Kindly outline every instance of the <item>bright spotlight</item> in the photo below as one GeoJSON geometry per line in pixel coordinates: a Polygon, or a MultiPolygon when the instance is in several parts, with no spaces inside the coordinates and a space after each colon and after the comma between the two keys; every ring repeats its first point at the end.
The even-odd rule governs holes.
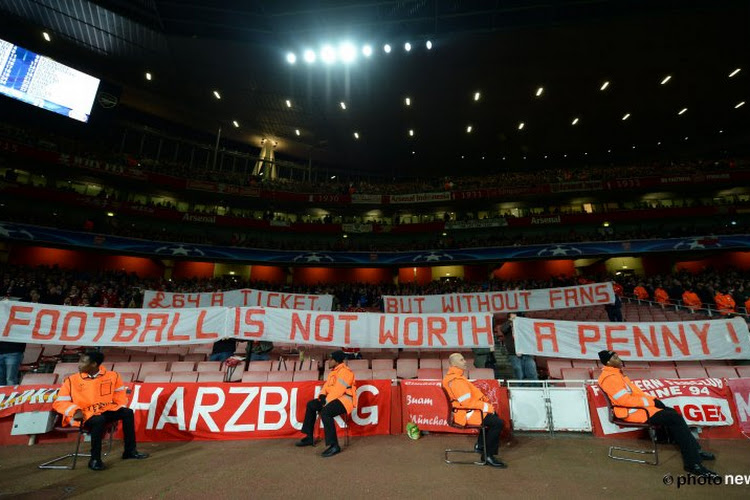
{"type": "Polygon", "coordinates": [[[426,46],[427,50],[431,50],[433,46],[432,42],[429,40],[427,41],[426,42],[426,46]]]}
{"type": "Polygon", "coordinates": [[[370,45],[366,45],[362,47],[362,53],[365,57],[369,57],[372,55],[373,51],[372,47],[370,45]]]}
{"type": "Polygon", "coordinates": [[[347,64],[353,62],[356,58],[357,52],[355,47],[351,43],[347,42],[339,45],[339,57],[341,61],[347,64]]]}
{"type": "Polygon", "coordinates": [[[51,38],[48,32],[46,32],[46,31],[42,33],[43,37],[45,41],[50,42],[51,40],[51,38]]]}
{"type": "Polygon", "coordinates": [[[295,64],[297,59],[295,54],[291,52],[290,52],[286,54],[286,59],[289,64],[295,64]]]}
{"type": "Polygon", "coordinates": [[[412,46],[411,45],[409,42],[407,42],[404,44],[404,48],[406,52],[412,51],[411,50],[412,46]]]}
{"type": "Polygon", "coordinates": [[[383,49],[385,53],[390,53],[392,49],[392,48],[390,44],[385,44],[383,48],[383,49]]]}
{"type": "Polygon", "coordinates": [[[303,55],[304,60],[309,64],[314,63],[316,60],[316,55],[314,51],[309,49],[306,49],[303,55]]]}
{"type": "Polygon", "coordinates": [[[329,45],[322,46],[320,57],[321,56],[322,61],[326,64],[333,64],[336,60],[336,53],[333,47],[329,45]]]}

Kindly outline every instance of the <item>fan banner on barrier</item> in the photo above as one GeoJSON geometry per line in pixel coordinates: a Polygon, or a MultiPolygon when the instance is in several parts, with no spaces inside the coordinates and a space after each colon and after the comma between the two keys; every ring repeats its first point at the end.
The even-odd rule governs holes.
{"type": "Polygon", "coordinates": [[[517,353],[550,357],[596,360],[599,350],[615,350],[622,359],[634,361],[675,361],[721,359],[746,359],[750,354],[750,338],[747,324],[744,319],[739,317],[727,320],[703,320],[679,322],[623,323],[604,323],[546,320],[519,317],[513,320],[517,353]]]}
{"type": "Polygon", "coordinates": [[[333,304],[333,295],[300,294],[248,289],[233,290],[202,293],[179,293],[148,290],[144,291],[144,309],[157,309],[172,308],[177,309],[221,306],[226,307],[268,307],[301,310],[331,311],[333,304]]]}
{"type": "MultiPolygon", "coordinates": [[[[466,431],[448,426],[447,422],[448,412],[448,407],[442,387],[442,382],[438,380],[401,380],[403,414],[406,421],[414,423],[423,431],[459,433],[476,433],[472,430],[466,431]]],[[[510,412],[508,392],[507,388],[501,387],[497,380],[474,380],[473,383],[486,395],[498,414],[505,421],[503,436],[510,435],[510,412]]]]}
{"type": "Polygon", "coordinates": [[[476,293],[465,293],[417,296],[383,296],[384,310],[387,313],[472,313],[484,312],[495,313],[546,310],[603,305],[615,302],[614,285],[610,282],[567,287],[545,289],[500,291],[476,293]]]}
{"type": "MultiPolygon", "coordinates": [[[[317,397],[322,383],[318,381],[255,384],[241,383],[226,384],[204,383],[178,384],[129,384],[132,389],[128,406],[135,411],[136,438],[140,441],[216,440],[302,437],[300,432],[307,402],[317,397]]],[[[391,395],[391,380],[366,380],[357,384],[358,406],[351,415],[350,435],[390,434],[391,395]]],[[[0,386],[0,417],[31,411],[52,411],[52,401],[59,387],[37,386],[19,388],[0,386]]],[[[337,419],[340,435],[344,420],[337,419]]]]}
{"type": "Polygon", "coordinates": [[[737,412],[737,417],[741,431],[744,433],[750,433],[750,378],[742,378],[740,379],[729,379],[727,383],[730,389],[735,407],[737,412]]]}
{"type": "Polygon", "coordinates": [[[368,348],[463,348],[488,347],[494,344],[491,314],[463,314],[401,315],[373,313],[299,311],[274,308],[198,308],[172,310],[83,308],[3,301],[0,305],[0,341],[89,346],[133,346],[176,345],[210,343],[222,338],[232,337],[238,340],[255,340],[335,347],[348,346],[368,348]]]}
{"type": "MultiPolygon", "coordinates": [[[[633,380],[632,382],[646,393],[655,397],[663,402],[667,407],[672,407],[686,419],[687,425],[705,427],[721,427],[734,425],[728,387],[722,379],[716,378],[704,378],[702,379],[649,379],[633,380]]],[[[603,435],[634,431],[632,428],[623,428],[609,422],[608,410],[605,398],[601,389],[596,385],[590,385],[586,387],[589,392],[589,402],[592,419],[596,419],[603,435]]]]}

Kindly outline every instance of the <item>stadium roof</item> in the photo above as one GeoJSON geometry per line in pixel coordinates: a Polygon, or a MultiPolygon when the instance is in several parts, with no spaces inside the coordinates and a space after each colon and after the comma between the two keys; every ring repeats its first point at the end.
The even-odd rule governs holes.
{"type": "Polygon", "coordinates": [[[744,1],[537,1],[533,0],[297,1],[241,0],[203,2],[171,0],[0,0],[2,37],[92,73],[121,88],[120,103],[213,134],[221,124],[223,136],[258,147],[263,137],[276,142],[278,154],[364,172],[396,175],[476,174],[497,172],[527,162],[531,166],[607,163],[615,159],[637,162],[714,152],[747,143],[749,100],[750,4],[744,1]],[[336,56],[341,43],[354,45],[356,61],[323,63],[322,46],[330,43],[336,56]],[[310,65],[303,60],[306,49],[314,50],[317,60],[310,65]],[[360,49],[370,43],[374,53],[366,58],[360,49]],[[51,33],[51,42],[42,40],[41,30],[51,33]],[[295,64],[286,61],[289,52],[296,54],[295,64]]]}

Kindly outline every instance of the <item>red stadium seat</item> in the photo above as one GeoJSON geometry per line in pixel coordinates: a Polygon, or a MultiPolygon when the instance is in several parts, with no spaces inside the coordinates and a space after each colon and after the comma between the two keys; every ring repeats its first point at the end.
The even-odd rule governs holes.
{"type": "Polygon", "coordinates": [[[317,370],[306,370],[304,371],[297,371],[293,372],[293,381],[315,381],[319,380],[319,375],[317,370]]]}
{"type": "MultiPolygon", "coordinates": [[[[295,372],[291,371],[276,371],[265,373],[267,382],[289,382],[293,381],[295,372]]],[[[245,374],[254,373],[259,373],[247,371],[245,374]]],[[[243,373],[243,382],[244,380],[244,375],[243,373]]]]}
{"type": "Polygon", "coordinates": [[[143,381],[148,374],[153,373],[162,373],[167,371],[168,361],[155,361],[153,362],[146,362],[142,363],[139,373],[136,378],[136,380],[143,381]]]}
{"type": "Polygon", "coordinates": [[[750,378],[750,365],[739,365],[741,366],[736,366],[734,367],[737,373],[740,378],[750,378]]]}
{"type": "Polygon", "coordinates": [[[218,361],[204,361],[202,362],[198,362],[196,366],[196,372],[216,372],[221,371],[221,367],[222,363],[218,361]]]}
{"type": "Polygon", "coordinates": [[[197,373],[198,377],[197,382],[224,382],[225,373],[220,371],[203,371],[197,373]]]}
{"type": "Polygon", "coordinates": [[[492,380],[496,378],[494,370],[490,368],[469,368],[469,376],[471,379],[486,380],[492,380]]]}
{"type": "Polygon", "coordinates": [[[572,368],[571,361],[566,359],[547,359],[547,367],[549,378],[554,379],[562,379],[562,374],[561,370],[565,368],[572,368]]]}
{"type": "Polygon", "coordinates": [[[167,383],[171,381],[172,373],[170,372],[148,372],[145,376],[143,382],[146,383],[167,383]]]}
{"type": "Polygon", "coordinates": [[[437,368],[419,368],[417,371],[417,379],[443,379],[443,373],[441,369],[437,368]]]}
{"type": "Polygon", "coordinates": [[[172,372],[191,372],[195,370],[196,363],[191,361],[182,361],[178,362],[172,362],[169,369],[172,372]]]}
{"type": "Polygon", "coordinates": [[[369,364],[369,360],[365,359],[354,359],[346,361],[347,366],[353,371],[362,370],[366,370],[370,368],[369,364]]]}
{"type": "Polygon", "coordinates": [[[728,366],[707,366],[705,369],[709,377],[718,378],[725,378],[729,379],[738,378],[738,375],[734,367],[728,366]]]}
{"type": "Polygon", "coordinates": [[[372,359],[371,364],[372,362],[372,370],[379,370],[394,369],[394,363],[393,359],[372,359]]]}
{"type": "MultiPolygon", "coordinates": [[[[267,382],[269,373],[263,372],[244,372],[242,375],[242,382],[267,382]]],[[[287,372],[276,372],[279,373],[289,373],[287,372]]]]}
{"type": "Polygon", "coordinates": [[[391,367],[387,369],[376,369],[372,370],[372,378],[375,380],[382,380],[397,379],[397,371],[391,367]]]}
{"type": "Polygon", "coordinates": [[[707,377],[706,370],[701,366],[684,366],[680,363],[677,367],[677,373],[681,379],[698,378],[703,378],[707,377]]]}
{"type": "Polygon", "coordinates": [[[182,383],[197,382],[198,376],[198,372],[177,372],[172,374],[171,383],[182,383]]]}
{"type": "Polygon", "coordinates": [[[58,374],[54,373],[36,373],[26,372],[21,380],[20,385],[56,385],[58,378],[58,374]]]}
{"type": "MultiPolygon", "coordinates": [[[[562,379],[568,381],[572,380],[577,381],[584,381],[590,379],[590,370],[586,368],[574,368],[562,368],[561,371],[562,379]]],[[[565,382],[565,387],[572,387],[579,386],[583,385],[583,382],[565,382]]]]}
{"type": "Polygon", "coordinates": [[[354,376],[355,376],[355,380],[369,380],[373,379],[373,371],[369,369],[363,369],[361,370],[353,370],[354,376]]]}
{"type": "Polygon", "coordinates": [[[419,361],[419,368],[430,369],[437,369],[442,370],[442,361],[438,358],[420,358],[419,361]]]}
{"type": "Polygon", "coordinates": [[[662,379],[678,379],[679,377],[675,368],[673,367],[651,367],[650,371],[653,378],[662,379]]]}
{"type": "Polygon", "coordinates": [[[259,371],[270,372],[274,363],[272,360],[267,360],[265,361],[251,361],[248,363],[248,367],[247,371],[259,371]]]}
{"type": "Polygon", "coordinates": [[[417,378],[418,361],[416,358],[404,359],[405,358],[400,358],[396,360],[396,366],[397,374],[398,378],[406,379],[417,378]]]}

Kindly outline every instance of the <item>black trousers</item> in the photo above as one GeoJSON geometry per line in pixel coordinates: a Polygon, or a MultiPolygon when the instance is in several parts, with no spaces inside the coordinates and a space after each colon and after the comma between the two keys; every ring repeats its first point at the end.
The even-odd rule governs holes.
{"type": "Polygon", "coordinates": [[[91,438],[91,459],[101,460],[101,450],[102,440],[106,426],[111,423],[120,420],[122,423],[124,438],[124,453],[131,453],[136,451],[136,446],[134,422],[134,414],[132,410],[128,408],[123,407],[115,411],[107,411],[101,414],[90,417],[84,424],[84,428],[89,431],[91,438]]]}
{"type": "Polygon", "coordinates": [[[680,449],[682,455],[684,466],[688,467],[697,464],[701,462],[699,454],[700,447],[689,428],[683,417],[672,408],[667,408],[660,411],[648,419],[648,424],[660,425],[666,427],[669,433],[680,449]]]}
{"type": "MultiPolygon", "coordinates": [[[[495,456],[498,452],[500,443],[500,435],[504,425],[504,421],[496,414],[492,413],[485,416],[482,423],[486,437],[486,454],[495,456]]],[[[483,445],[481,432],[478,436],[478,446],[482,447],[483,445]]]]}
{"type": "Polygon", "coordinates": [[[340,400],[333,401],[325,405],[318,399],[313,399],[307,403],[303,425],[301,431],[312,439],[317,413],[320,413],[322,423],[323,423],[325,435],[325,442],[327,446],[338,445],[337,435],[334,418],[339,415],[346,413],[346,409],[340,400]]]}

